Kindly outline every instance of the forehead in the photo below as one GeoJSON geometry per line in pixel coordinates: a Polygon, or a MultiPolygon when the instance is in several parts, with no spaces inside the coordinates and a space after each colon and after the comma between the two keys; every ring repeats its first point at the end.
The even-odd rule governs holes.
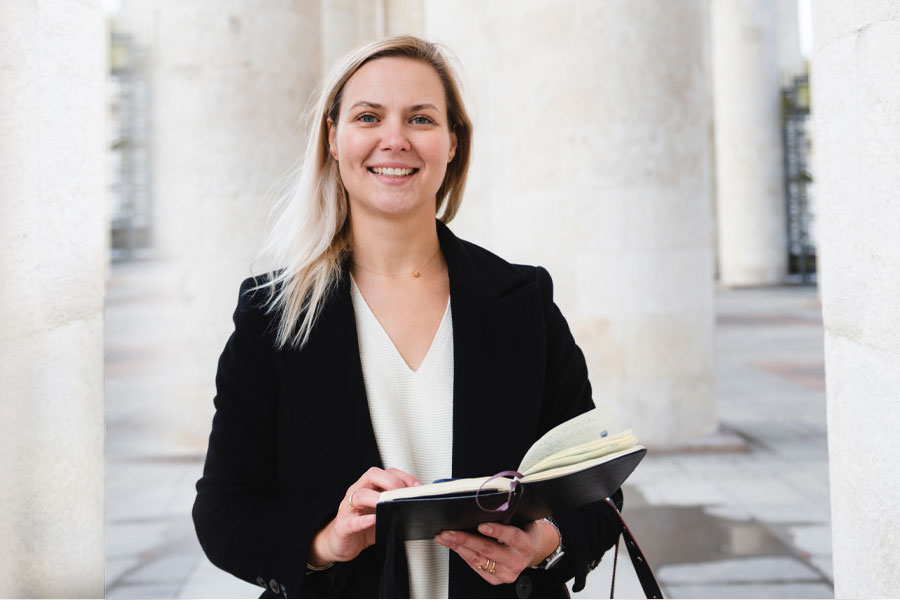
{"type": "Polygon", "coordinates": [[[441,110],[445,110],[445,95],[443,86],[437,73],[431,65],[423,61],[400,57],[383,57],[367,63],[353,74],[345,85],[341,99],[342,110],[351,106],[357,102],[366,101],[390,107],[403,107],[427,103],[433,104],[441,110]]]}

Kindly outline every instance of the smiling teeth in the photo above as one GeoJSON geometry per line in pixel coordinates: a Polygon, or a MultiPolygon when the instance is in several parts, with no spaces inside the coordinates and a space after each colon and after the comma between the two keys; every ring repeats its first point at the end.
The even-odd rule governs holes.
{"type": "Polygon", "coordinates": [[[400,177],[410,175],[416,170],[412,168],[393,168],[373,167],[369,170],[377,174],[395,177],[400,177]]]}

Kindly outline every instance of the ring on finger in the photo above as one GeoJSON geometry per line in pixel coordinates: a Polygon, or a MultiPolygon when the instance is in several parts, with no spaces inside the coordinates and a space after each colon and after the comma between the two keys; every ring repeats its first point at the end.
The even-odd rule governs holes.
{"type": "Polygon", "coordinates": [[[496,562],[492,559],[488,568],[488,572],[492,575],[496,573],[496,568],[495,570],[496,562]]]}
{"type": "Polygon", "coordinates": [[[483,571],[488,570],[490,565],[492,561],[490,559],[486,558],[485,557],[485,561],[484,565],[479,565],[477,566],[478,570],[483,571]]]}
{"type": "Polygon", "coordinates": [[[348,500],[349,506],[352,510],[356,510],[359,508],[355,506],[354,507],[353,500],[354,495],[360,490],[354,490],[356,491],[352,492],[348,500]]]}

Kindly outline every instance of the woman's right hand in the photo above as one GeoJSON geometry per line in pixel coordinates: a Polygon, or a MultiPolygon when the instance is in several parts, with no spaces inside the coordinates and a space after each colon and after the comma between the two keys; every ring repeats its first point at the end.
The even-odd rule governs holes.
{"type": "Polygon", "coordinates": [[[384,470],[372,466],[362,477],[349,487],[338,508],[337,515],[314,537],[307,562],[314,566],[323,566],[333,562],[346,562],[352,560],[363,550],[375,542],[375,508],[381,492],[399,488],[422,485],[415,477],[398,469],[391,468],[384,470]]]}

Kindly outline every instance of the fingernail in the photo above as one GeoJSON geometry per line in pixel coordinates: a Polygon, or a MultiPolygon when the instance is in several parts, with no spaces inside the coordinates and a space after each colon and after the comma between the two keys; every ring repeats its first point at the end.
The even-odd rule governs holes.
{"type": "Polygon", "coordinates": [[[479,531],[484,534],[489,535],[492,533],[493,529],[490,525],[486,524],[481,524],[478,528],[479,531]]]}
{"type": "Polygon", "coordinates": [[[448,532],[443,532],[441,535],[442,540],[446,542],[451,543],[455,540],[455,536],[452,532],[446,531],[448,532]]]}

